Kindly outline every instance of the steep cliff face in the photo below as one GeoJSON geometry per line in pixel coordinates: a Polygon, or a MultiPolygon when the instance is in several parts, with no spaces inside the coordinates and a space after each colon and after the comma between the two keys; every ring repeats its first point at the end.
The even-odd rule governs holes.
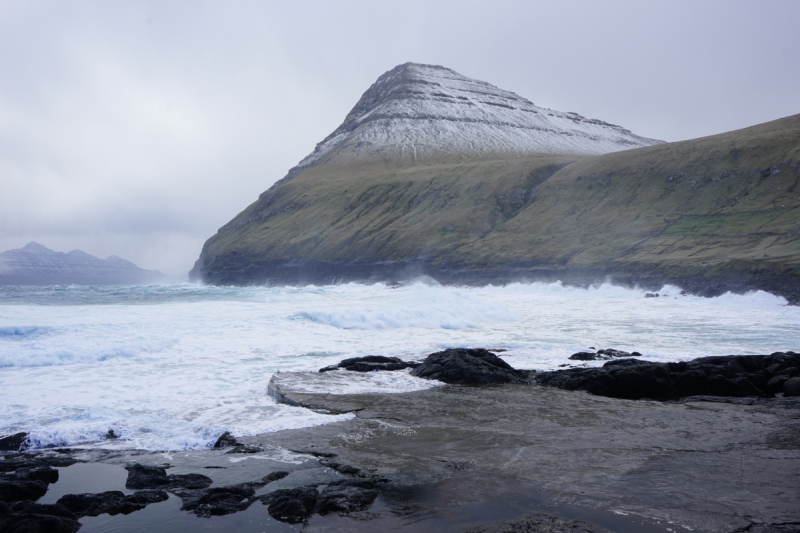
{"type": "Polygon", "coordinates": [[[797,223],[800,218],[800,115],[709,138],[667,144],[638,137],[616,126],[542,109],[517,96],[439,67],[405,64],[384,75],[364,95],[342,125],[293,170],[206,242],[192,275],[209,283],[266,283],[330,282],[342,279],[391,279],[425,272],[443,281],[478,283],[536,277],[590,279],[612,275],[628,281],[697,283],[698,292],[761,287],[785,293],[800,280],[797,223]]]}
{"type": "Polygon", "coordinates": [[[21,248],[0,253],[0,285],[41,285],[64,284],[91,285],[140,284],[155,282],[165,277],[161,272],[142,269],[130,262],[115,256],[103,260],[78,250],[65,253],[53,251],[38,243],[32,242],[21,248]]]}

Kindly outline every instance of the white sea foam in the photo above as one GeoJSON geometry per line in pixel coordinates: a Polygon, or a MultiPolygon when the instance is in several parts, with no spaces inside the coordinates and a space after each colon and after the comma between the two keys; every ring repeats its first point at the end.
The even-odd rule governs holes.
{"type": "MultiPolygon", "coordinates": [[[[786,306],[785,299],[761,292],[708,299],[681,295],[679,287],[662,287],[659,298],[644,298],[646,291],[606,285],[584,289],[543,282],[478,288],[444,287],[431,283],[417,283],[395,288],[383,285],[346,284],[322,287],[207,287],[187,284],[146,287],[90,287],[0,288],[0,434],[28,430],[35,445],[85,444],[100,441],[111,428],[122,439],[102,442],[106,446],[170,450],[205,448],[227,429],[239,437],[345,419],[278,404],[266,395],[266,385],[275,371],[312,372],[345,358],[374,354],[416,359],[448,347],[484,347],[508,350],[500,355],[517,368],[553,369],[566,362],[569,354],[592,347],[640,351],[645,359],[659,361],[680,360],[706,355],[762,353],[800,348],[800,308],[786,306]]],[[[435,385],[402,372],[361,374],[338,371],[311,375],[306,390],[331,393],[402,392],[435,385]]]]}

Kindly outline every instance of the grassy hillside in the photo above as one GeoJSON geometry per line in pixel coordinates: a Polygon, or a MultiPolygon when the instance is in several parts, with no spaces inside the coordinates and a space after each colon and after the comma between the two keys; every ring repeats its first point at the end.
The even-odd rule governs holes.
{"type": "Polygon", "coordinates": [[[747,129],[699,139],[589,157],[542,155],[516,159],[457,161],[423,165],[389,163],[355,166],[317,165],[277,184],[207,241],[198,269],[207,281],[245,283],[278,279],[291,282],[289,270],[282,275],[280,265],[314,264],[312,278],[326,273],[347,277],[348,269],[360,264],[357,277],[363,277],[370,264],[401,265],[415,263],[428,272],[455,279],[452,272],[477,273],[487,279],[504,277],[503,271],[533,276],[543,272],[592,271],[636,279],[739,281],[749,286],[774,278],[800,278],[800,114],[747,129]]]}

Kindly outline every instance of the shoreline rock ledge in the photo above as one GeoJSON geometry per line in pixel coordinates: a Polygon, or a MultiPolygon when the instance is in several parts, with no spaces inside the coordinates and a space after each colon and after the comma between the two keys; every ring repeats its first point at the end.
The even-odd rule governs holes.
{"type": "Polygon", "coordinates": [[[773,353],[769,355],[738,355],[703,357],[689,361],[673,363],[650,362],[633,359],[621,359],[609,361],[599,368],[577,368],[537,373],[533,381],[541,385],[556,387],[568,390],[584,390],[596,395],[625,399],[675,400],[693,396],[741,397],[773,398],[777,395],[800,397],[800,354],[790,351],[773,353]]]}

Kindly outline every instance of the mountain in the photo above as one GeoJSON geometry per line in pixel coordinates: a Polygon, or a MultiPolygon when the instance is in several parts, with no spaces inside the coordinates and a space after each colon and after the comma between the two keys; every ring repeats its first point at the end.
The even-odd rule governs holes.
{"type": "Polygon", "coordinates": [[[385,74],[367,91],[342,124],[303,161],[207,241],[191,275],[208,283],[319,283],[339,280],[394,279],[424,273],[444,282],[481,283],[529,279],[560,279],[583,283],[611,276],[620,281],[656,286],[663,282],[675,282],[703,294],[763,287],[800,302],[800,252],[796,222],[800,219],[800,170],[800,115],[733,132],[677,143],[664,143],[639,137],[622,128],[572,114],[544,110],[517,96],[436,66],[404,64],[385,74]]]}
{"type": "Polygon", "coordinates": [[[565,113],[535,106],[532,102],[484,82],[468,78],[441,66],[405,63],[382,75],[364,94],[339,127],[318,145],[314,152],[301,161],[289,175],[296,174],[312,165],[321,163],[350,164],[356,162],[420,162],[464,158],[529,155],[534,153],[581,154],[599,154],[656,144],[662,141],[640,137],[623,128],[598,120],[585,118],[573,112],[565,113]]]}
{"type": "Polygon", "coordinates": [[[22,248],[10,250],[0,253],[0,285],[42,285],[65,284],[90,285],[131,285],[153,283],[166,277],[161,272],[142,269],[130,262],[115,256],[103,260],[79,250],[74,250],[68,253],[56,252],[34,242],[30,242],[22,248]]]}

